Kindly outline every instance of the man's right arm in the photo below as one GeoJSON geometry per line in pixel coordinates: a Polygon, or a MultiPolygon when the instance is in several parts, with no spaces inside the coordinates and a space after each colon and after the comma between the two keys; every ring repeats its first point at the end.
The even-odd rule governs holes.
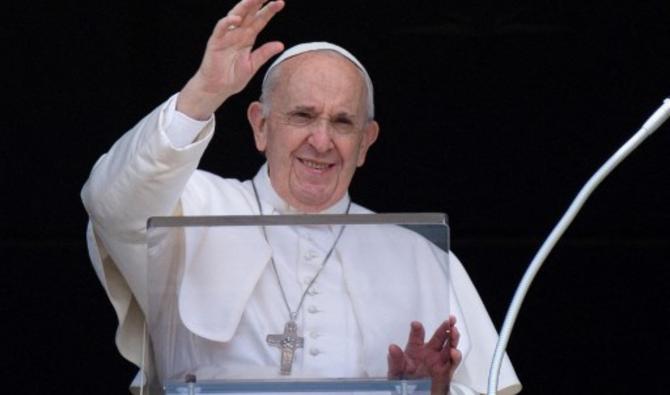
{"type": "Polygon", "coordinates": [[[176,97],[175,102],[168,102],[166,107],[152,112],[133,129],[121,138],[108,153],[99,160],[82,192],[84,203],[95,225],[117,230],[141,232],[148,216],[172,214],[185,184],[195,168],[211,134],[207,127],[203,131],[183,132],[183,124],[190,122],[207,121],[213,126],[213,113],[226,99],[243,89],[258,70],[267,60],[281,51],[284,45],[279,42],[269,42],[252,51],[258,35],[273,16],[283,8],[284,1],[272,1],[263,6],[264,0],[242,0],[223,18],[218,21],[209,39],[200,67],[176,97]],[[201,141],[192,141],[198,134],[201,141]]]}
{"type": "Polygon", "coordinates": [[[185,116],[173,110],[178,96],[174,96],[139,122],[136,126],[121,137],[106,154],[101,157],[95,165],[82,191],[82,199],[94,225],[98,230],[105,229],[111,236],[141,240],[143,236],[147,218],[153,216],[172,215],[187,181],[196,169],[200,159],[213,133],[214,125],[213,119],[207,122],[188,121],[185,116]],[[184,146],[186,139],[193,140],[184,146]]]}
{"type": "MultiPolygon", "coordinates": [[[[119,319],[119,331],[130,335],[118,339],[119,349],[128,359],[137,363],[138,357],[134,351],[138,327],[142,327],[141,320],[134,319],[142,316],[134,308],[133,298],[137,301],[141,310],[147,312],[146,295],[147,276],[146,221],[151,216],[173,215],[186,185],[196,168],[200,158],[213,134],[214,122],[208,122],[193,143],[181,148],[174,147],[166,131],[169,115],[174,115],[175,96],[148,115],[117,141],[109,151],[98,160],[81,192],[82,200],[90,218],[87,237],[92,264],[116,311],[119,319]]],[[[179,124],[179,119],[172,119],[171,124],[179,124]]]]}
{"type": "MultiPolygon", "coordinates": [[[[284,5],[283,1],[273,1],[263,6],[264,0],[243,0],[218,22],[210,38],[200,67],[179,94],[147,116],[115,143],[108,153],[99,159],[82,191],[82,199],[91,220],[89,243],[93,243],[93,263],[102,282],[108,287],[103,262],[109,257],[135,294],[140,294],[145,284],[146,236],[146,219],[152,216],[174,215],[186,185],[196,168],[214,130],[213,113],[227,98],[243,89],[262,64],[284,48],[280,42],[267,43],[252,51],[257,35],[284,5]]],[[[128,299],[122,298],[114,302],[121,321],[125,319],[128,299]]]]}

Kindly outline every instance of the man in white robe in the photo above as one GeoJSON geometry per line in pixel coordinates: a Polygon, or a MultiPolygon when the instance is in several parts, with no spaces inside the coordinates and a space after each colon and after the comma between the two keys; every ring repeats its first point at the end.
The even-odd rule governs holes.
{"type": "MultiPolygon", "coordinates": [[[[155,215],[225,215],[370,212],[350,202],[347,190],[356,168],[363,165],[367,151],[377,138],[378,126],[373,117],[372,86],[363,66],[347,51],[327,43],[313,43],[289,49],[268,69],[261,101],[250,104],[248,114],[257,147],[268,159],[252,182],[224,179],[196,168],[214,130],[213,112],[229,97],[243,89],[262,64],[284,49],[280,42],[267,43],[252,51],[256,36],[283,6],[283,1],[242,0],[215,26],[199,70],[180,92],[154,111],[126,134],[96,164],[81,194],[91,220],[87,232],[91,259],[120,320],[116,343],[122,355],[139,366],[143,365],[145,323],[150,312],[146,295],[148,280],[146,219],[155,215]]],[[[405,232],[386,235],[388,245],[409,245],[418,265],[412,270],[396,271],[372,264],[364,269],[355,261],[366,254],[366,246],[346,233],[338,242],[334,226],[270,231],[266,242],[256,230],[257,248],[241,251],[235,250],[235,236],[219,228],[187,232],[166,249],[176,252],[165,276],[173,276],[174,299],[164,301],[176,314],[166,321],[179,357],[158,361],[158,369],[172,373],[197,373],[199,378],[238,377],[251,369],[267,378],[266,366],[277,372],[279,351],[265,342],[266,334],[280,332],[288,318],[282,297],[294,308],[304,292],[309,304],[298,311],[298,325],[306,344],[296,355],[296,376],[357,377],[388,375],[392,377],[432,377],[434,393],[485,393],[488,367],[496,339],[495,330],[471,282],[455,256],[449,256],[449,284],[442,281],[439,252],[405,232]],[[388,306],[370,305],[371,296],[385,288],[370,289],[370,284],[397,283],[399,272],[403,283],[388,306]],[[410,331],[406,350],[391,344],[402,341],[410,331]],[[424,342],[424,326],[434,333],[428,342],[424,342]],[[329,248],[335,252],[324,266],[329,248]],[[408,318],[402,325],[396,317],[408,318]]],[[[517,393],[521,387],[508,359],[501,372],[500,393],[517,393]]]]}

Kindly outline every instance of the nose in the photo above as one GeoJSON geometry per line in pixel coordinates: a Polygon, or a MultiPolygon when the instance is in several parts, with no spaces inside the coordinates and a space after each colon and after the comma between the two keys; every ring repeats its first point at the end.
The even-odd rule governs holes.
{"type": "Polygon", "coordinates": [[[330,132],[331,126],[329,121],[325,119],[318,119],[313,123],[309,138],[308,139],[308,143],[314,147],[318,151],[316,152],[324,153],[328,151],[334,147],[331,131],[330,132]]]}

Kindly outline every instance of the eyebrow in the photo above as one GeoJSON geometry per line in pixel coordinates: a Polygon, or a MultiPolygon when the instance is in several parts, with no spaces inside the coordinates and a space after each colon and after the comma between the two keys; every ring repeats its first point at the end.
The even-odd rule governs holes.
{"type": "MultiPolygon", "coordinates": [[[[316,107],[307,105],[298,105],[288,111],[288,113],[303,112],[313,113],[317,112],[316,107]]],[[[347,118],[352,120],[356,118],[356,114],[354,114],[344,111],[342,111],[335,114],[332,118],[347,118]]]]}
{"type": "Polygon", "coordinates": [[[347,112],[338,112],[340,113],[336,113],[333,118],[339,119],[344,118],[351,119],[349,120],[353,120],[357,117],[356,116],[355,114],[351,114],[347,112]]]}
{"type": "Polygon", "coordinates": [[[313,106],[298,105],[288,111],[288,113],[302,112],[315,113],[316,111],[315,107],[313,106]]]}

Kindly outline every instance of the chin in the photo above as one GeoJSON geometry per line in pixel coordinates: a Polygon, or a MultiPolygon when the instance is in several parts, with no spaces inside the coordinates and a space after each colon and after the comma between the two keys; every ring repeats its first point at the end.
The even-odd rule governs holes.
{"type": "Polygon", "coordinates": [[[334,193],[304,193],[293,194],[294,198],[302,207],[310,210],[311,211],[320,211],[327,208],[331,205],[337,202],[338,199],[334,199],[334,193]]]}
{"type": "Polygon", "coordinates": [[[308,198],[302,198],[298,200],[298,201],[301,206],[307,210],[304,211],[320,211],[327,208],[330,204],[330,201],[328,199],[308,198]]]}

